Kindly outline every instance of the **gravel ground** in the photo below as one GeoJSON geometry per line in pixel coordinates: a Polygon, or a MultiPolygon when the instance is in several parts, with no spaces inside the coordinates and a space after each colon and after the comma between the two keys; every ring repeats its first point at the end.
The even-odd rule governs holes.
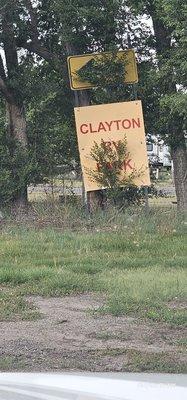
{"type": "Polygon", "coordinates": [[[118,317],[96,314],[94,311],[103,304],[104,300],[93,294],[76,295],[59,298],[52,298],[30,297],[28,301],[34,303],[41,313],[41,319],[34,321],[13,321],[0,323],[0,364],[1,370],[25,371],[76,370],[101,371],[124,371],[155,370],[154,361],[158,363],[161,370],[174,372],[177,365],[183,367],[187,359],[183,349],[178,342],[185,339],[187,332],[183,328],[172,327],[167,324],[144,321],[126,316],[118,317]],[[146,368],[146,363],[141,369],[142,357],[149,361],[146,368]]]}

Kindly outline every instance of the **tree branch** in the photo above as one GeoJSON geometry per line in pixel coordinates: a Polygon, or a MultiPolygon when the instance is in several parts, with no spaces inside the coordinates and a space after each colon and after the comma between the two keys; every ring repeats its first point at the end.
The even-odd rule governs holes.
{"type": "Polygon", "coordinates": [[[14,103],[14,98],[12,94],[7,87],[6,83],[5,82],[2,78],[1,76],[0,79],[0,91],[4,97],[7,101],[9,103],[14,103]]]}
{"type": "Polygon", "coordinates": [[[49,51],[46,47],[41,45],[39,41],[37,43],[35,42],[30,42],[22,43],[22,45],[21,47],[25,48],[27,50],[36,54],[42,58],[44,58],[46,61],[51,62],[59,63],[60,61],[59,57],[53,53],[49,51]]]}
{"type": "Polygon", "coordinates": [[[11,92],[8,88],[6,84],[6,76],[5,71],[1,54],[0,55],[0,91],[7,101],[11,103],[14,101],[14,98],[11,92]]]}
{"type": "Polygon", "coordinates": [[[30,28],[31,42],[22,43],[21,45],[27,50],[36,54],[47,61],[53,63],[55,69],[62,70],[65,66],[65,58],[63,61],[63,57],[61,57],[55,54],[42,45],[41,44],[39,37],[37,15],[34,8],[32,4],[32,0],[24,0],[26,6],[29,13],[30,19],[29,24],[30,28]],[[64,61],[64,66],[63,64],[64,61]]]}
{"type": "Polygon", "coordinates": [[[25,0],[25,4],[28,10],[30,17],[31,38],[34,43],[35,41],[35,43],[39,41],[38,37],[39,37],[38,27],[37,20],[37,16],[35,11],[34,10],[31,0],[25,0]]]}
{"type": "Polygon", "coordinates": [[[6,77],[3,61],[1,53],[0,56],[0,76],[4,81],[6,78],[6,77]]]}
{"type": "Polygon", "coordinates": [[[18,57],[16,49],[16,45],[14,33],[14,25],[11,11],[7,10],[2,19],[2,32],[3,44],[6,60],[6,64],[8,72],[8,77],[11,78],[15,71],[18,67],[18,57]]]}

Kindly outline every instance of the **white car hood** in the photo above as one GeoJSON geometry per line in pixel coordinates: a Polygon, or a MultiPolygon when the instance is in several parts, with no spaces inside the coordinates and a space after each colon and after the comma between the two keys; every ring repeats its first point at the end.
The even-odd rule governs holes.
{"type": "Polygon", "coordinates": [[[59,374],[47,373],[0,373],[0,400],[7,400],[69,400],[119,400],[187,400],[187,375],[158,374],[96,374],[69,374],[63,373],[59,374]]]}

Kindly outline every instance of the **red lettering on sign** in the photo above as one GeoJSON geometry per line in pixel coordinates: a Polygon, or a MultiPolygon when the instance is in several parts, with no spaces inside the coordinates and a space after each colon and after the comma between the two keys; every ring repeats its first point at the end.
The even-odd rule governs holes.
{"type": "MultiPolygon", "coordinates": [[[[118,132],[121,128],[126,129],[128,129],[133,128],[133,129],[142,127],[141,126],[141,123],[140,118],[131,118],[133,119],[115,120],[111,121],[107,122],[108,121],[102,122],[103,121],[100,122],[94,127],[92,123],[86,124],[86,123],[81,125],[80,128],[80,130],[82,134],[93,133],[98,133],[102,131],[107,132],[111,132],[112,128],[118,130],[118,132]]],[[[112,142],[113,144],[115,143],[113,142],[112,142]]]]}
{"type": "Polygon", "coordinates": [[[83,124],[80,126],[80,130],[82,134],[87,134],[89,132],[88,127],[88,125],[87,124],[83,124]]]}
{"type": "Polygon", "coordinates": [[[111,130],[111,128],[113,121],[107,122],[106,120],[105,123],[109,129],[110,132],[111,130]]]}
{"type": "Polygon", "coordinates": [[[100,172],[101,167],[99,163],[97,163],[97,171],[100,172]]]}
{"type": "MultiPolygon", "coordinates": [[[[110,170],[114,167],[113,166],[112,163],[106,162],[105,167],[110,170]]],[[[101,170],[101,166],[98,162],[97,164],[97,171],[100,172],[101,170]]]]}
{"type": "Polygon", "coordinates": [[[140,122],[140,118],[139,117],[136,121],[133,117],[132,122],[132,124],[133,128],[137,128],[136,127],[140,128],[140,124],[141,126],[140,122]]]}
{"type": "Polygon", "coordinates": [[[98,131],[97,130],[93,130],[92,128],[92,124],[90,122],[89,126],[90,128],[90,132],[93,133],[97,133],[98,131]]]}
{"type": "Polygon", "coordinates": [[[112,141],[112,143],[117,151],[119,142],[118,140],[118,142],[112,141]]]}
{"type": "Polygon", "coordinates": [[[113,168],[113,164],[108,162],[107,161],[106,166],[109,170],[112,170],[113,168]]]}
{"type": "Polygon", "coordinates": [[[110,148],[112,146],[112,142],[109,141],[105,142],[103,140],[104,145],[106,148],[110,148]]]}
{"type": "Polygon", "coordinates": [[[117,151],[118,149],[119,143],[122,141],[119,140],[118,142],[112,141],[105,141],[107,142],[103,141],[104,146],[107,148],[111,148],[113,145],[117,151]]]}
{"type": "MultiPolygon", "coordinates": [[[[133,160],[129,159],[128,160],[124,160],[120,167],[121,170],[125,170],[125,172],[128,168],[129,169],[133,170],[133,166],[132,168],[131,161],[133,160]]],[[[114,166],[112,163],[106,162],[105,167],[110,170],[112,170],[114,166]]],[[[97,164],[97,171],[100,172],[101,170],[101,166],[103,166],[98,163],[97,164]]]]}
{"type": "Polygon", "coordinates": [[[117,123],[116,124],[117,128],[118,131],[120,129],[120,125],[119,125],[121,121],[122,120],[115,120],[111,122],[117,123]]]}
{"type": "Polygon", "coordinates": [[[124,169],[126,172],[127,168],[132,169],[133,169],[133,168],[130,163],[132,161],[130,158],[129,160],[125,160],[123,164],[124,165],[124,169]]]}
{"type": "Polygon", "coordinates": [[[98,132],[100,132],[102,130],[106,131],[106,129],[103,122],[100,122],[98,128],[98,132]]]}
{"type": "Polygon", "coordinates": [[[129,129],[131,126],[131,121],[129,119],[125,119],[122,121],[122,125],[124,129],[129,129]]]}

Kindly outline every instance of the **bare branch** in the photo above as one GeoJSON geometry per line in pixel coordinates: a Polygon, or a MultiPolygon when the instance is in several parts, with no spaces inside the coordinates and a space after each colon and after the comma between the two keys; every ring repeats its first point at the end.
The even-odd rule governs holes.
{"type": "Polygon", "coordinates": [[[38,42],[39,38],[38,40],[39,35],[38,31],[37,16],[32,4],[31,0],[25,0],[25,4],[28,10],[30,17],[30,21],[31,35],[32,41],[37,42],[38,42]]]}
{"type": "Polygon", "coordinates": [[[36,54],[40,57],[44,59],[49,62],[51,62],[55,64],[54,67],[55,69],[60,69],[61,64],[60,59],[57,55],[49,51],[46,47],[41,45],[39,41],[37,43],[33,42],[25,43],[22,44],[22,47],[31,52],[36,54]],[[55,67],[56,65],[56,68],[55,67]]]}

